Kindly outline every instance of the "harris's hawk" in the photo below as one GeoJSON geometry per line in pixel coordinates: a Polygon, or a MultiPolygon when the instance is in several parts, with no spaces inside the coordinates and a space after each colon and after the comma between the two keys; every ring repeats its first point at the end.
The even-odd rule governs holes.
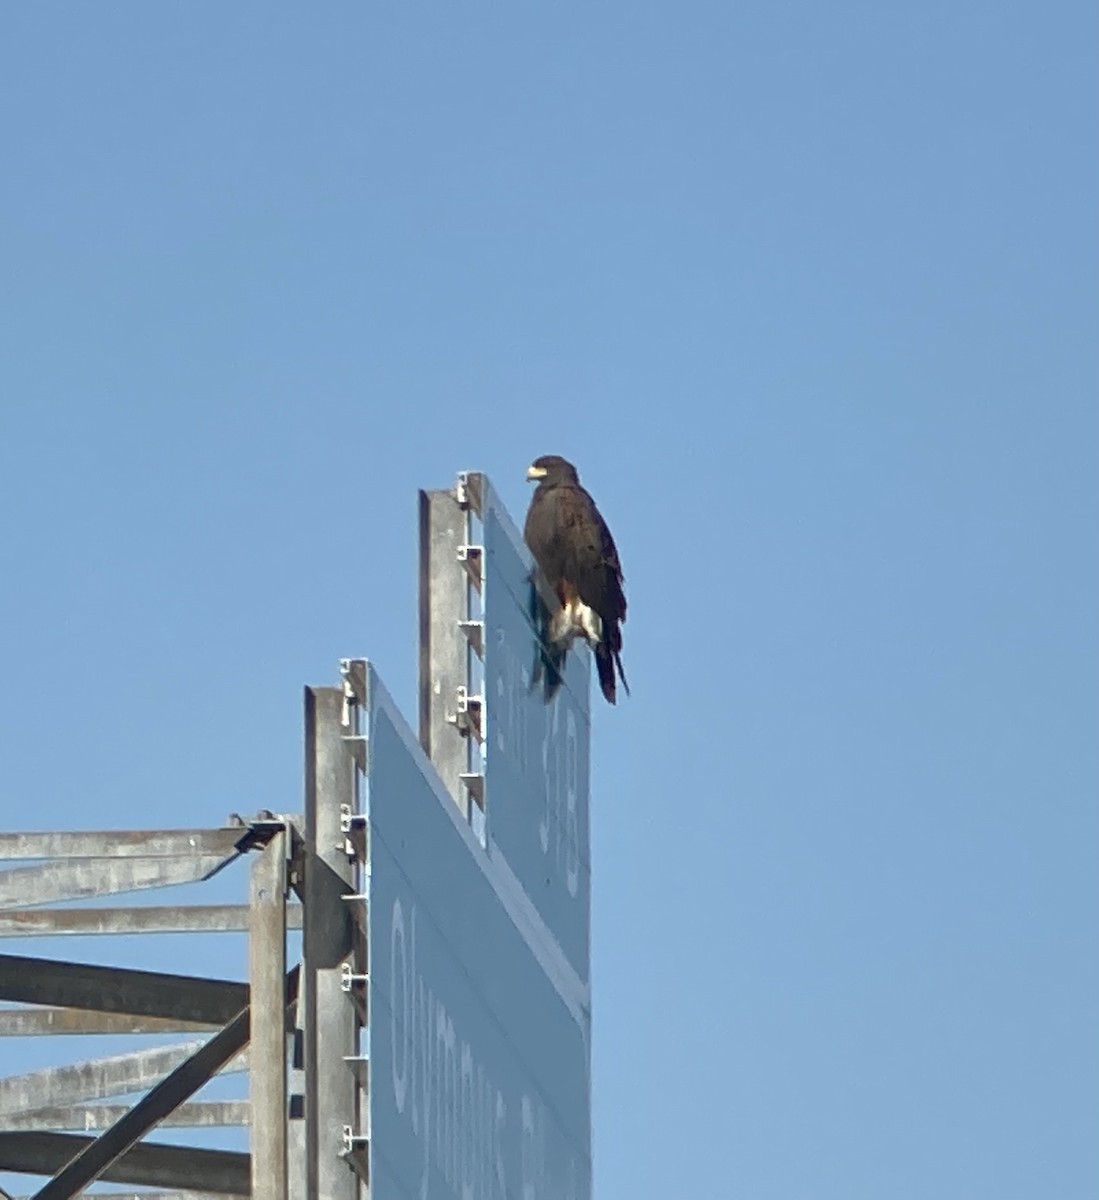
{"type": "Polygon", "coordinates": [[[556,648],[565,652],[578,635],[586,640],[594,651],[601,690],[609,703],[616,702],[616,671],[628,696],[629,690],[621,661],[621,623],[625,621],[627,605],[623,590],[623,577],[615,542],[592,497],[580,484],[576,467],[560,456],[550,455],[537,458],[527,471],[527,479],[537,484],[526,518],[524,536],[543,577],[562,605],[549,624],[548,638],[556,648]]]}

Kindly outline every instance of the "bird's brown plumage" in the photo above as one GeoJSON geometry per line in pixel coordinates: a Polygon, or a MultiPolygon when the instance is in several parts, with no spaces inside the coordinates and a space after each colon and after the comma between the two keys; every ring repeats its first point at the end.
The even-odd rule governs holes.
{"type": "Polygon", "coordinates": [[[623,576],[615,542],[592,497],[580,484],[575,466],[559,456],[544,456],[534,461],[527,477],[538,482],[525,522],[525,538],[544,578],[555,593],[566,615],[575,614],[576,618],[563,632],[561,640],[569,642],[576,636],[584,636],[594,650],[602,693],[612,705],[616,699],[616,671],[628,695],[629,691],[621,661],[621,624],[625,621],[627,604],[623,589],[623,576]],[[598,617],[600,629],[583,626],[584,606],[598,617]]]}

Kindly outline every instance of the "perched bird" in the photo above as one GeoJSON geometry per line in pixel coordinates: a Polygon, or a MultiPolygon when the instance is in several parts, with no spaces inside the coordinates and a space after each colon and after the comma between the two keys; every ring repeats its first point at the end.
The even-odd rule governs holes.
{"type": "Polygon", "coordinates": [[[537,484],[526,518],[524,537],[545,580],[562,606],[549,623],[548,640],[563,654],[578,636],[584,638],[594,651],[601,690],[609,703],[616,703],[616,670],[628,696],[629,690],[621,661],[621,623],[625,621],[627,605],[622,586],[623,577],[615,542],[592,497],[580,484],[576,467],[558,455],[539,456],[527,471],[527,480],[537,484]]]}

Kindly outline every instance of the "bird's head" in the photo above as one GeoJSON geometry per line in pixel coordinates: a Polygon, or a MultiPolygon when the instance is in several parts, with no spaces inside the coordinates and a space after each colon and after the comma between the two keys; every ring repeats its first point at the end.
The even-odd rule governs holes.
{"type": "Polygon", "coordinates": [[[569,484],[579,484],[577,469],[563,457],[556,455],[546,455],[535,459],[528,469],[526,475],[526,481],[551,485],[564,483],[569,484]]]}

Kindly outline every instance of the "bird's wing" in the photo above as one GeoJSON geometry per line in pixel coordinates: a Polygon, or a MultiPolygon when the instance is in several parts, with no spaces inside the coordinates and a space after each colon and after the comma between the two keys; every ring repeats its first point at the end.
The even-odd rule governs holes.
{"type": "Polygon", "coordinates": [[[565,556],[565,573],[576,585],[580,598],[606,621],[621,621],[625,618],[626,604],[622,588],[622,575],[617,549],[612,536],[591,496],[581,487],[555,489],[561,493],[560,514],[563,538],[567,545],[565,556]]]}

